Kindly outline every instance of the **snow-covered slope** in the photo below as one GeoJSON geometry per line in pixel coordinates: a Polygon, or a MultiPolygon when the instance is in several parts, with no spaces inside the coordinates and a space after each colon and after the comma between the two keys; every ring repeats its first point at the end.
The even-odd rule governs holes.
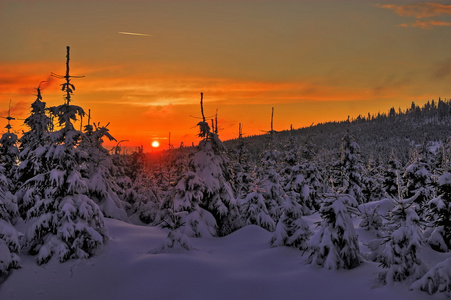
{"type": "MultiPolygon", "coordinates": [[[[388,300],[443,299],[441,295],[429,296],[425,293],[409,290],[409,283],[403,283],[393,286],[373,287],[379,269],[376,263],[366,261],[356,269],[332,271],[305,264],[305,258],[300,251],[288,247],[270,248],[271,233],[257,226],[247,226],[223,238],[212,238],[192,239],[191,244],[197,249],[188,252],[174,253],[152,254],[152,250],[159,247],[166,235],[164,231],[154,227],[138,226],[107,218],[106,223],[111,238],[102,251],[89,260],[71,260],[62,264],[54,259],[42,266],[36,265],[34,257],[22,255],[23,268],[12,272],[5,282],[0,285],[0,299],[151,299],[257,299],[261,300],[268,299],[381,299],[388,300]]],[[[310,224],[318,219],[317,214],[306,218],[310,224]]],[[[364,239],[369,233],[358,230],[364,239]]]]}

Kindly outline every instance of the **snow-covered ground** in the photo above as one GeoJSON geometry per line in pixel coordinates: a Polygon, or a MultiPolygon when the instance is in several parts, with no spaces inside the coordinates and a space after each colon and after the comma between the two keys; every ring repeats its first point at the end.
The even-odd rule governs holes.
{"type": "MultiPolygon", "coordinates": [[[[102,251],[92,258],[85,260],[70,260],[62,264],[54,259],[42,266],[36,265],[34,257],[22,254],[23,268],[13,271],[4,283],[0,284],[0,299],[47,299],[216,299],[348,299],[382,299],[386,300],[445,299],[443,295],[430,296],[425,293],[417,291],[409,291],[409,283],[402,283],[392,286],[375,286],[377,273],[380,269],[377,263],[367,261],[356,269],[350,270],[333,270],[321,269],[305,263],[306,256],[299,251],[288,247],[270,248],[269,243],[271,233],[257,226],[247,226],[223,238],[213,238],[191,239],[191,243],[196,249],[187,252],[152,254],[152,250],[159,248],[167,233],[159,228],[134,225],[117,220],[107,219],[106,224],[111,238],[102,251]]],[[[449,256],[426,249],[419,253],[429,267],[449,256]]],[[[356,229],[362,241],[371,239],[371,233],[356,229]]],[[[319,219],[317,214],[306,218],[310,224],[319,219]]],[[[364,253],[367,249],[362,245],[360,250],[364,253]]]]}

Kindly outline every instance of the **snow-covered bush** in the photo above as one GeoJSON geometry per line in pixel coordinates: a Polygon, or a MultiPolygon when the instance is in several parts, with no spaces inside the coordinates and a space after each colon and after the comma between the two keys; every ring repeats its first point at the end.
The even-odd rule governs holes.
{"type": "Polygon", "coordinates": [[[362,215],[361,216],[361,221],[359,225],[360,227],[365,229],[369,231],[373,231],[377,233],[379,232],[379,230],[383,228],[383,219],[379,212],[378,213],[379,205],[377,205],[373,207],[368,207],[368,208],[364,206],[364,210],[362,215]]]}

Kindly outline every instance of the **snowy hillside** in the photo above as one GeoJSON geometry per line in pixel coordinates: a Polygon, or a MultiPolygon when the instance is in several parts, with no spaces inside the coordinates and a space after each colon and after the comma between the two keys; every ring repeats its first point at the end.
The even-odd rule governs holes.
{"type": "Polygon", "coordinates": [[[118,145],[111,153],[103,147],[104,139],[114,140],[107,127],[88,121],[83,130],[76,130],[73,122],[85,115],[83,108],[72,104],[73,85],[69,73],[70,47],[66,47],[66,76],[53,75],[63,80],[64,104],[47,108],[39,88],[25,124],[30,128],[20,138],[8,129],[0,139],[0,299],[305,299],[438,299],[451,294],[451,147],[446,130],[420,142],[418,134],[393,133],[394,126],[407,131],[406,120],[412,125],[420,114],[424,114],[422,125],[451,126],[451,101],[444,101],[421,108],[414,105],[404,113],[343,122],[341,126],[331,123],[316,127],[316,132],[301,140],[291,131],[281,138],[271,126],[266,146],[261,141],[252,146],[241,136],[228,151],[219,137],[217,124],[210,126],[203,114],[203,93],[201,99],[202,121],[198,122],[200,143],[196,148],[168,149],[150,161],[140,146],[133,154],[123,153],[118,145]]]}
{"type": "MultiPolygon", "coordinates": [[[[53,260],[41,267],[36,264],[34,257],[22,255],[23,268],[13,271],[9,277],[0,287],[0,299],[191,299],[195,300],[208,299],[350,299],[383,299],[388,300],[443,299],[443,295],[428,296],[425,292],[409,291],[409,284],[404,282],[391,286],[376,286],[375,281],[379,268],[377,263],[366,261],[358,268],[351,270],[327,270],[305,264],[305,258],[299,250],[286,247],[270,248],[269,243],[271,233],[254,225],[247,226],[225,237],[191,239],[191,244],[197,249],[179,253],[155,254],[149,253],[162,243],[167,233],[157,228],[133,225],[118,220],[106,219],[106,224],[111,238],[98,255],[86,260],[71,260],[63,263],[53,260]]],[[[438,254],[428,250],[421,255],[431,263],[449,256],[449,254],[438,254]]],[[[368,232],[357,229],[363,242],[372,236],[368,232]]],[[[319,220],[319,216],[315,214],[307,218],[309,223],[319,220]]]]}

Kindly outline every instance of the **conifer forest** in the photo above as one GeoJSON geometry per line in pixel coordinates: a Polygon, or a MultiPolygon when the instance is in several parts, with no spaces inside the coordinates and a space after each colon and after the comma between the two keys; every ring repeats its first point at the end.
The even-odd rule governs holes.
{"type": "MultiPolygon", "coordinates": [[[[264,240],[246,263],[265,254],[278,259],[274,265],[284,262],[289,270],[302,270],[333,279],[364,276],[367,283],[364,295],[395,292],[393,299],[437,299],[451,295],[451,101],[445,98],[430,99],[421,107],[413,102],[409,108],[395,107],[383,113],[354,116],[342,121],[317,124],[304,128],[275,131],[273,124],[277,124],[277,107],[268,113],[268,128],[265,134],[245,137],[240,132],[235,140],[221,141],[218,124],[203,117],[203,106],[209,105],[199,90],[201,118],[197,124],[198,146],[169,145],[168,149],[146,154],[141,147],[128,153],[119,144],[110,150],[102,145],[106,139],[114,141],[114,132],[90,119],[89,113],[77,105],[75,85],[70,70],[70,48],[67,47],[66,74],[53,76],[60,80],[63,102],[56,106],[48,106],[38,81],[34,101],[30,98],[30,111],[24,123],[28,129],[17,136],[9,118],[0,142],[0,299],[20,299],[14,287],[22,280],[37,281],[26,271],[32,267],[36,275],[68,265],[71,276],[82,269],[102,264],[113,248],[121,242],[120,231],[135,232],[143,239],[153,239],[144,256],[151,261],[147,270],[158,268],[157,256],[185,268],[188,260],[222,252],[210,243],[230,243],[228,255],[240,256],[240,245],[253,238],[264,240]],[[85,125],[79,129],[73,124],[83,116],[85,125]],[[153,233],[148,238],[142,229],[153,233]]],[[[159,296],[164,298],[165,284],[178,277],[167,272],[168,282],[160,278],[159,296]]],[[[61,298],[63,294],[46,294],[43,288],[37,299],[61,298]]],[[[194,290],[189,295],[183,293],[166,299],[196,299],[194,290]]],[[[138,295],[135,299],[152,299],[152,289],[138,295]]],[[[235,299],[253,299],[235,288],[235,299]]],[[[279,299],[293,299],[297,292],[287,292],[279,299]]],[[[158,281],[143,270],[142,276],[149,282],[158,281]]],[[[268,277],[267,282],[283,281],[281,276],[268,277]]],[[[198,266],[208,274],[208,261],[198,266]]],[[[208,291],[197,299],[212,299],[208,291]]],[[[274,294],[268,294],[254,299],[270,299],[274,294]]],[[[108,275],[108,267],[100,274],[108,275]]]]}

